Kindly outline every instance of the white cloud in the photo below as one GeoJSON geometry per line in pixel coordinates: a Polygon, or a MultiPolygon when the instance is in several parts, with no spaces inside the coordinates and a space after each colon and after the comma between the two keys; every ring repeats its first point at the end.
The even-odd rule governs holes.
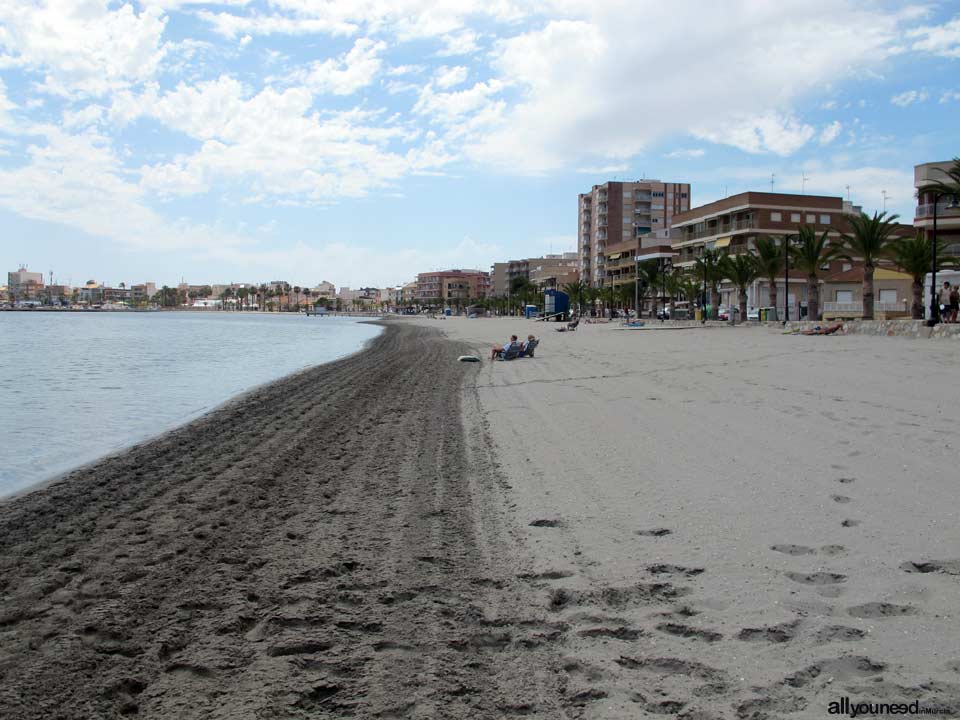
{"type": "Polygon", "coordinates": [[[435,123],[457,123],[465,116],[484,109],[490,109],[492,100],[503,90],[503,84],[496,80],[487,82],[479,82],[464,90],[449,92],[435,92],[430,84],[424,87],[413,109],[414,114],[427,116],[435,123]]]}
{"type": "Polygon", "coordinates": [[[912,104],[925,102],[929,96],[927,90],[910,90],[892,96],[890,100],[891,103],[900,107],[906,107],[912,104]]]}
{"type": "Polygon", "coordinates": [[[150,208],[142,188],[129,180],[127,171],[107,139],[92,132],[69,134],[51,125],[31,129],[42,141],[25,148],[30,161],[19,167],[0,170],[0,204],[24,217],[59,223],[96,236],[110,238],[125,246],[156,249],[197,248],[207,245],[238,244],[244,241],[216,228],[183,221],[169,221],[150,208]]]}
{"type": "Polygon", "coordinates": [[[905,35],[912,41],[912,49],[952,58],[960,58],[960,15],[943,24],[936,26],[927,26],[910,30],[905,35]]]}
{"type": "Polygon", "coordinates": [[[0,3],[0,49],[7,54],[8,62],[23,68],[44,73],[43,90],[68,97],[87,96],[102,96],[113,90],[141,82],[154,76],[165,53],[161,38],[167,21],[158,8],[146,8],[138,14],[129,3],[118,7],[106,0],[34,0],[0,3]]]}
{"type": "Polygon", "coordinates": [[[823,128],[820,134],[819,141],[821,145],[826,145],[832,143],[839,135],[842,129],[842,123],[839,121],[834,121],[823,128]]]}
{"type": "Polygon", "coordinates": [[[468,74],[468,68],[461,66],[447,67],[449,66],[442,66],[436,70],[434,77],[434,84],[441,89],[445,90],[460,84],[466,81],[468,74]]]}
{"type": "Polygon", "coordinates": [[[703,157],[706,152],[704,149],[698,148],[692,149],[679,149],[664,154],[664,157],[671,158],[685,158],[689,159],[703,157]]]}
{"type": "Polygon", "coordinates": [[[12,129],[13,125],[12,119],[10,115],[10,111],[16,109],[17,105],[12,102],[7,96],[6,91],[6,87],[1,77],[0,79],[0,130],[12,129]]]}
{"type": "Polygon", "coordinates": [[[691,129],[693,135],[711,142],[730,145],[749,153],[764,153],[768,152],[784,156],[794,153],[815,136],[815,129],[791,116],[783,115],[774,111],[770,111],[760,115],[749,117],[734,117],[725,124],[717,122],[691,129]]]}
{"type": "Polygon", "coordinates": [[[895,52],[905,18],[848,0],[788,0],[774,4],[745,0],[711,5],[688,0],[665,5],[644,5],[642,12],[625,0],[575,5],[569,15],[501,41],[494,47],[493,66],[515,99],[497,122],[465,146],[474,159],[521,171],[545,173],[593,157],[621,163],[669,133],[692,126],[695,136],[729,144],[750,152],[793,153],[817,134],[796,115],[796,108],[827,86],[883,63],[895,52]],[[673,60],[668,73],[655,71],[664,55],[680,46],[698,48],[673,60]]]}
{"type": "Polygon", "coordinates": [[[303,79],[303,83],[314,92],[329,92],[336,95],[349,95],[371,84],[381,69],[382,61],[379,55],[386,49],[386,43],[382,41],[374,41],[367,38],[359,38],[355,42],[351,50],[337,58],[314,63],[303,79]]]}
{"type": "Polygon", "coordinates": [[[939,101],[941,105],[952,101],[956,101],[960,100],[960,91],[944,91],[941,96],[939,101]]]}

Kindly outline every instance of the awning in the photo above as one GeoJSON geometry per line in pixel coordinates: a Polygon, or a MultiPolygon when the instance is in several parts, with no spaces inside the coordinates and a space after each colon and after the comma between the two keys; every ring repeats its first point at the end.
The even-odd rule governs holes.
{"type": "Polygon", "coordinates": [[[727,237],[719,238],[714,242],[714,248],[724,248],[729,246],[732,238],[728,235],[727,237]]]}
{"type": "Polygon", "coordinates": [[[617,254],[612,254],[608,255],[608,259],[611,260],[616,260],[620,259],[621,254],[619,253],[615,253],[617,254]]]}

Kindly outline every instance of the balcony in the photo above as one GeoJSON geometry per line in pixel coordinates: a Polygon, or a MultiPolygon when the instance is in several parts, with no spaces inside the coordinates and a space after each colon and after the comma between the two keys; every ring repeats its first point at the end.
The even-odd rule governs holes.
{"type": "Polygon", "coordinates": [[[683,241],[695,240],[725,234],[742,230],[752,229],[756,227],[756,222],[752,219],[746,220],[738,220],[723,224],[719,224],[708,227],[700,231],[692,231],[683,235],[683,241]]]}
{"type": "MultiPolygon", "coordinates": [[[[938,219],[947,217],[952,218],[960,217],[960,208],[949,208],[949,204],[945,202],[940,202],[936,204],[937,206],[937,215],[938,219]]],[[[925,218],[932,218],[933,214],[934,204],[928,204],[918,205],[915,212],[915,219],[925,218]]]]}

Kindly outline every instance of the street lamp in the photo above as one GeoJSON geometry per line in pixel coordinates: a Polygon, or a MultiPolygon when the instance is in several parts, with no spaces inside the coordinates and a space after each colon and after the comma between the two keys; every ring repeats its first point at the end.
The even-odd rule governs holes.
{"type": "MultiPolygon", "coordinates": [[[[705,325],[706,319],[706,279],[707,271],[706,262],[701,253],[701,261],[703,272],[703,280],[700,306],[701,312],[701,323],[705,325]]],[[[704,245],[704,253],[706,249],[704,245]]]]}
{"type": "Polygon", "coordinates": [[[959,209],[958,199],[957,194],[951,191],[933,191],[933,239],[931,293],[931,297],[930,316],[927,321],[927,326],[932,327],[936,325],[939,321],[939,304],[937,300],[936,276],[937,268],[937,207],[939,199],[942,197],[951,196],[951,201],[947,209],[959,209]]]}
{"type": "Polygon", "coordinates": [[[661,279],[661,312],[660,316],[661,322],[665,322],[665,281],[666,275],[672,265],[671,259],[667,257],[662,258],[661,279]]]}
{"type": "Polygon", "coordinates": [[[784,294],[785,316],[783,323],[784,327],[789,320],[789,245],[791,240],[799,237],[799,234],[786,234],[783,238],[784,260],[784,266],[785,272],[784,281],[784,294]]]}

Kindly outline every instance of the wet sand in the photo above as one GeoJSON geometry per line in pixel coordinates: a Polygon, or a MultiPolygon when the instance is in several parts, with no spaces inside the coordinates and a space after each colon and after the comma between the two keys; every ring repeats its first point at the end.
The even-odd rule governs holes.
{"type": "Polygon", "coordinates": [[[476,367],[454,361],[463,348],[443,340],[431,329],[391,326],[362,354],[273,383],[175,432],[0,505],[0,718],[198,718],[419,717],[493,718],[535,707],[560,717],[560,679],[550,646],[559,628],[528,589],[507,506],[507,489],[490,453],[481,416],[461,392],[462,382],[476,367]]]}

